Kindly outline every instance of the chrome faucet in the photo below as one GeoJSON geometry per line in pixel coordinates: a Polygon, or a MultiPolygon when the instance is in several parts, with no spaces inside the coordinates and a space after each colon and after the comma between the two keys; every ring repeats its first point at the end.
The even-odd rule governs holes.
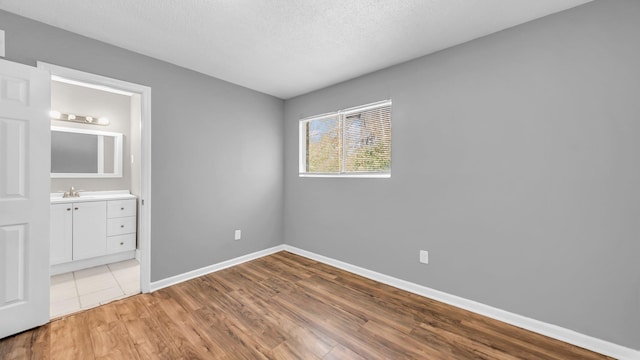
{"type": "Polygon", "coordinates": [[[64,192],[63,197],[64,198],[75,197],[79,197],[80,195],[78,191],[77,192],[73,186],[71,186],[70,190],[66,192],[64,192]]]}

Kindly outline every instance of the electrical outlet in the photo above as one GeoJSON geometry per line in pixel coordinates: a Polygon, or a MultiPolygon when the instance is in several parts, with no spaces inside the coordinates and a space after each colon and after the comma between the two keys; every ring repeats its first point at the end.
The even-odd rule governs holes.
{"type": "Polygon", "coordinates": [[[428,253],[428,251],[422,250],[420,250],[419,256],[420,254],[419,260],[421,263],[428,264],[429,260],[428,253]]]}
{"type": "Polygon", "coordinates": [[[235,230],[235,235],[234,239],[236,240],[240,240],[241,238],[241,230],[235,230]]]}

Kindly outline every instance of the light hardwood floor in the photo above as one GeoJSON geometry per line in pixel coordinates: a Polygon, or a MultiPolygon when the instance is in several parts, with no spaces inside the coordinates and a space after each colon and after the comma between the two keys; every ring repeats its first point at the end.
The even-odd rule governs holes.
{"type": "Polygon", "coordinates": [[[45,326],[0,340],[0,359],[290,359],[607,359],[601,355],[435,301],[412,294],[287,252],[281,252],[148,294],[139,295],[56,320],[45,326]]]}

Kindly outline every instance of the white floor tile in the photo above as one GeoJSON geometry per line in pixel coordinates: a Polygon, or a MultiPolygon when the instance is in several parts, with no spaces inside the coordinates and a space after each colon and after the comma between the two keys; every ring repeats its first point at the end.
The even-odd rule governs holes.
{"type": "Polygon", "coordinates": [[[106,265],[100,265],[102,266],[98,266],[80,270],[73,272],[75,278],[77,281],[80,277],[81,278],[89,277],[102,274],[106,274],[110,272],[109,267],[106,265]]]}
{"type": "Polygon", "coordinates": [[[80,295],[84,295],[111,288],[118,287],[118,284],[116,280],[110,272],[107,272],[84,277],[80,278],[76,278],[76,283],[79,296],[80,295]]]}
{"type": "Polygon", "coordinates": [[[129,259],[131,260],[127,260],[116,263],[108,264],[108,266],[112,272],[115,272],[119,270],[128,269],[126,270],[135,269],[139,269],[140,264],[139,264],[138,260],[134,259],[129,259]]]}
{"type": "Polygon", "coordinates": [[[50,313],[52,318],[58,317],[111,302],[111,301],[140,293],[140,266],[138,260],[132,259],[121,262],[53,276],[51,278],[51,286],[50,313]]]}
{"type": "Polygon", "coordinates": [[[50,290],[50,301],[53,303],[63,300],[66,300],[71,298],[78,297],[78,295],[75,282],[65,282],[53,285],[51,285],[50,290]]]}
{"type": "Polygon", "coordinates": [[[99,291],[84,295],[80,295],[80,304],[82,309],[87,308],[94,307],[98,305],[103,304],[112,300],[123,297],[125,295],[123,291],[120,287],[116,286],[116,287],[105,289],[99,291]]]}
{"type": "Polygon", "coordinates": [[[81,309],[80,306],[78,297],[68,299],[64,300],[50,303],[50,317],[53,318],[65,315],[79,311],[81,309]]]}
{"type": "Polygon", "coordinates": [[[134,295],[138,293],[140,293],[140,285],[139,280],[133,280],[133,281],[121,283],[120,286],[126,295],[134,295]]]}
{"type": "Polygon", "coordinates": [[[135,282],[133,281],[139,282],[140,277],[139,274],[133,273],[114,273],[113,275],[118,283],[121,284],[129,282],[135,282]]]}
{"type": "Polygon", "coordinates": [[[139,265],[137,266],[117,268],[112,268],[112,273],[119,283],[132,281],[140,278],[139,265]]]}
{"type": "Polygon", "coordinates": [[[66,273],[52,276],[51,279],[51,285],[55,285],[67,282],[74,282],[74,277],[72,272],[68,272],[70,273],[66,273]]]}

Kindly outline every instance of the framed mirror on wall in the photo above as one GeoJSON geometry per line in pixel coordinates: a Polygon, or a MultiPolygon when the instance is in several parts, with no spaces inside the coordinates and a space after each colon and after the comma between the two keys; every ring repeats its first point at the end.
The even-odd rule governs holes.
{"type": "Polygon", "coordinates": [[[117,178],[122,176],[123,135],[120,133],[51,126],[51,178],[117,178]]]}

